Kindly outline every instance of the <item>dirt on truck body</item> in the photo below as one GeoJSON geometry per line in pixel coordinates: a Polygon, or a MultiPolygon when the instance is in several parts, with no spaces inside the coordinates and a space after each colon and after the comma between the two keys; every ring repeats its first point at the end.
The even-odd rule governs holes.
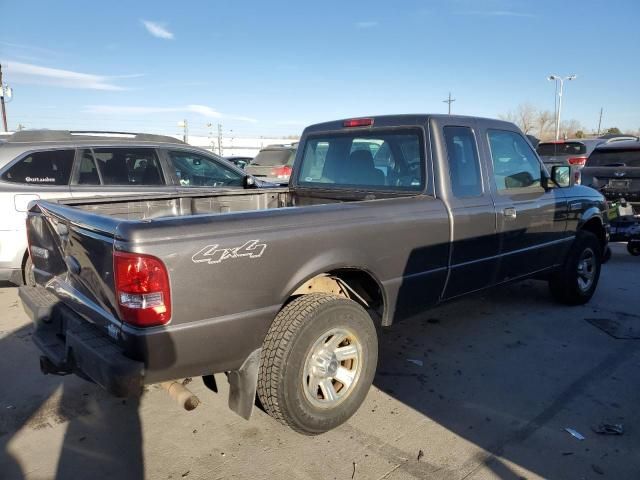
{"type": "Polygon", "coordinates": [[[37,328],[33,338],[43,352],[43,371],[50,373],[77,373],[117,395],[139,395],[143,384],[200,376],[214,389],[213,373],[228,372],[231,408],[248,419],[257,394],[267,413],[302,434],[320,434],[346,421],[363,402],[375,374],[378,348],[377,329],[416,315],[441,302],[488,287],[533,276],[548,279],[552,296],[567,305],[587,303],[595,290],[608,239],[604,197],[590,187],[564,185],[568,167],[557,166],[548,172],[520,131],[509,122],[471,117],[428,115],[401,115],[341,120],[307,127],[299,144],[289,186],[284,188],[125,198],[74,199],[57,202],[35,201],[29,210],[28,233],[36,287],[22,287],[20,295],[37,328]]]}

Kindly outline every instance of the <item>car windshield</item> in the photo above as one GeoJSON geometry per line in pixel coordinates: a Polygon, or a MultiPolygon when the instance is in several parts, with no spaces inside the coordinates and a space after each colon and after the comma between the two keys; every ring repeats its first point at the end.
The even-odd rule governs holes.
{"type": "Polygon", "coordinates": [[[580,142],[561,142],[559,143],[550,142],[546,143],[540,143],[537,148],[537,153],[541,156],[572,155],[584,155],[587,151],[586,146],[580,142]]]}
{"type": "Polygon", "coordinates": [[[306,143],[297,184],[304,186],[313,186],[327,188],[338,186],[360,187],[368,189],[421,191],[425,185],[424,162],[419,131],[412,129],[394,131],[354,132],[318,135],[308,139],[306,143]]]}
{"type": "Polygon", "coordinates": [[[613,166],[640,167],[640,148],[638,149],[609,149],[595,150],[590,156],[587,161],[586,166],[590,167],[613,166]]]}
{"type": "Polygon", "coordinates": [[[256,166],[278,166],[291,165],[292,161],[295,156],[295,150],[282,149],[274,150],[261,150],[256,157],[252,160],[250,164],[256,166]]]}

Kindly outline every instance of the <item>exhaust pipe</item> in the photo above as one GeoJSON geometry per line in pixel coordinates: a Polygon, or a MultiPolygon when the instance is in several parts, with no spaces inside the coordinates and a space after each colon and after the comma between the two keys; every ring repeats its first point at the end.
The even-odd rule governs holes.
{"type": "Polygon", "coordinates": [[[184,386],[181,382],[175,381],[170,381],[161,383],[162,388],[166,390],[171,398],[177,402],[181,407],[188,411],[194,410],[200,403],[199,398],[184,386]]]}

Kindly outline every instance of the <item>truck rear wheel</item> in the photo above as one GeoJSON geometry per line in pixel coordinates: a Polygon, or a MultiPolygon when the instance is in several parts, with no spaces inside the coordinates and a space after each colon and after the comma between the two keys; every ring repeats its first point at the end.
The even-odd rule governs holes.
{"type": "Polygon", "coordinates": [[[376,330],[371,318],[359,304],[351,300],[331,294],[316,293],[298,297],[282,309],[276,317],[264,341],[261,357],[257,390],[259,398],[267,413],[282,423],[303,434],[311,435],[323,433],[340,425],[354,414],[365,398],[374,377],[377,364],[378,347],[376,330]]]}
{"type": "Polygon", "coordinates": [[[549,283],[551,293],[556,300],[562,303],[570,305],[580,305],[589,301],[595,292],[600,274],[602,255],[602,248],[597,238],[593,233],[586,231],[579,231],[563,265],[560,270],[551,276],[549,283]]]}

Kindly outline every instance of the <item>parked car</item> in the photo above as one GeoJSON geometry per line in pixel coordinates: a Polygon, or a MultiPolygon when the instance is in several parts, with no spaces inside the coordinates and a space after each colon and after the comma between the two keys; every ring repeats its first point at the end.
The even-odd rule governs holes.
{"type": "Polygon", "coordinates": [[[627,140],[599,145],[590,155],[585,166],[581,172],[581,183],[600,191],[608,200],[614,201],[623,198],[638,210],[640,206],[640,140],[627,140]]]}
{"type": "Polygon", "coordinates": [[[542,161],[548,166],[559,165],[569,165],[578,168],[583,168],[590,153],[599,145],[608,141],[604,139],[597,138],[595,139],[586,139],[564,140],[538,143],[536,150],[542,161]]]}
{"type": "Polygon", "coordinates": [[[263,183],[248,177],[246,173],[211,153],[188,145],[174,138],[156,135],[103,132],[79,132],[44,130],[25,130],[9,136],[0,145],[0,213],[3,219],[0,229],[0,281],[9,281],[18,284],[28,280],[24,272],[29,272],[29,261],[24,223],[28,202],[40,198],[44,199],[160,193],[173,194],[187,190],[208,191],[213,188],[229,188],[240,189],[263,183]]]}
{"type": "Polygon", "coordinates": [[[601,262],[607,247],[606,199],[595,190],[582,186],[561,187],[569,166],[554,166],[550,176],[526,138],[515,125],[504,121],[448,115],[401,115],[331,121],[304,129],[288,187],[250,191],[183,193],[160,197],[39,200],[30,206],[27,224],[37,287],[21,287],[19,295],[36,326],[33,339],[42,352],[41,369],[52,374],[79,373],[117,396],[139,395],[144,384],[202,375],[207,386],[218,392],[213,373],[226,372],[230,387],[229,407],[248,419],[257,394],[267,413],[304,435],[322,433],[346,421],[360,407],[375,376],[378,353],[377,329],[420,314],[438,303],[505,282],[533,277],[548,279],[552,295],[563,304],[576,305],[587,303],[597,287],[601,262]]]}
{"type": "Polygon", "coordinates": [[[239,168],[243,169],[250,163],[253,158],[254,157],[244,156],[225,156],[224,158],[235,165],[239,168]]]}
{"type": "Polygon", "coordinates": [[[261,150],[258,154],[245,168],[246,172],[260,179],[270,182],[281,184],[286,184],[289,180],[292,170],[293,163],[296,155],[297,145],[291,144],[289,145],[271,145],[261,150]]]}

